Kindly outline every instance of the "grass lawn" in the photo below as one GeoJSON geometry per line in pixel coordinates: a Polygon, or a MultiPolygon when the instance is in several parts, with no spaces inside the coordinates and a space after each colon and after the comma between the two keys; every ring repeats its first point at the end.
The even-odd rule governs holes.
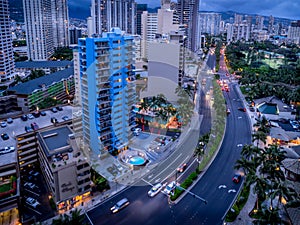
{"type": "Polygon", "coordinates": [[[274,69],[278,69],[279,67],[280,66],[284,64],[284,63],[283,59],[265,59],[263,60],[262,61],[262,62],[268,65],[274,69]]]}

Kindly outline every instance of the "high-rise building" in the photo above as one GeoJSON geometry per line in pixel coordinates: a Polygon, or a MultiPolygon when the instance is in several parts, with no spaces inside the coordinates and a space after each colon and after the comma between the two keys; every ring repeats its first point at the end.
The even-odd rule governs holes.
{"type": "Polygon", "coordinates": [[[146,11],[144,11],[142,15],[142,19],[141,42],[141,54],[142,58],[147,58],[148,56],[148,43],[154,40],[155,38],[155,36],[158,30],[158,14],[156,13],[149,13],[146,11]]]}
{"type": "Polygon", "coordinates": [[[199,0],[178,0],[176,7],[177,15],[178,13],[179,22],[180,24],[184,24],[186,29],[185,28],[187,39],[187,46],[190,50],[194,52],[198,49],[199,45],[198,38],[198,18],[199,4],[199,0]]]}
{"type": "Polygon", "coordinates": [[[274,18],[272,15],[269,17],[268,26],[268,32],[270,33],[274,33],[274,18]]]}
{"type": "Polygon", "coordinates": [[[264,17],[259,15],[258,16],[257,14],[256,19],[255,26],[256,24],[256,29],[261,30],[264,28],[264,17]]]}
{"type": "Polygon", "coordinates": [[[243,15],[237,14],[235,14],[234,17],[234,22],[235,24],[239,24],[242,23],[243,19],[243,15]]]}
{"type": "Polygon", "coordinates": [[[53,27],[53,32],[54,48],[70,46],[69,45],[69,27],[68,6],[68,0],[51,0],[52,23],[53,27]]]}
{"type": "Polygon", "coordinates": [[[111,28],[115,27],[119,27],[123,31],[129,34],[136,34],[136,2],[133,0],[92,0],[91,14],[93,21],[93,34],[100,34],[103,32],[108,32],[111,28]]]}
{"type": "Polygon", "coordinates": [[[54,53],[53,36],[52,16],[51,11],[51,0],[23,0],[24,12],[25,23],[26,31],[26,37],[28,56],[29,60],[38,61],[46,60],[54,53]]]}
{"type": "Polygon", "coordinates": [[[0,81],[1,85],[4,83],[9,83],[9,81],[13,81],[14,75],[14,60],[13,56],[12,37],[10,28],[10,24],[9,9],[8,0],[0,0],[0,54],[0,81]]]}
{"type": "Polygon", "coordinates": [[[82,109],[82,126],[84,142],[89,145],[90,149],[96,154],[100,154],[108,152],[115,153],[127,148],[130,133],[130,128],[134,123],[134,117],[132,110],[132,106],[136,103],[135,80],[135,74],[133,70],[134,59],[133,36],[127,36],[118,28],[112,28],[110,32],[104,32],[101,37],[93,38],[79,39],[79,56],[81,87],[82,109]]]}
{"type": "Polygon", "coordinates": [[[82,37],[82,33],[80,29],[74,28],[69,30],[70,34],[70,44],[78,44],[78,39],[82,37]]]}
{"type": "Polygon", "coordinates": [[[249,25],[245,22],[244,23],[238,24],[229,24],[227,30],[227,42],[235,42],[239,40],[249,41],[250,37],[250,29],[249,25]]]}
{"type": "Polygon", "coordinates": [[[288,34],[287,38],[296,44],[300,44],[300,20],[296,21],[292,21],[290,25],[288,30],[288,34]]]}
{"type": "Polygon", "coordinates": [[[205,12],[201,12],[200,14],[199,12],[199,30],[201,33],[202,34],[204,33],[212,35],[219,35],[220,33],[220,29],[221,15],[218,13],[205,12]]]}
{"type": "Polygon", "coordinates": [[[145,11],[147,11],[147,4],[137,4],[137,16],[136,20],[137,28],[137,34],[140,35],[141,35],[142,23],[142,13],[145,11]]]}

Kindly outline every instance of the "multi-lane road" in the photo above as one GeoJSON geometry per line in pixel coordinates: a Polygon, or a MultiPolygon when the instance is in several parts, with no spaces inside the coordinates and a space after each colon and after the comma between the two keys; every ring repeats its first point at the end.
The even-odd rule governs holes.
{"type": "MultiPolygon", "coordinates": [[[[236,196],[241,184],[236,184],[232,182],[232,177],[235,172],[233,168],[235,161],[240,157],[241,144],[250,143],[251,139],[250,125],[246,113],[237,109],[244,106],[236,90],[236,84],[229,84],[230,91],[224,93],[227,104],[231,111],[227,119],[226,131],[222,145],[215,159],[197,184],[190,191],[206,199],[209,202],[206,204],[191,195],[187,194],[177,205],[170,205],[168,202],[168,197],[162,193],[160,193],[152,199],[147,196],[148,191],[151,187],[148,183],[152,183],[161,179],[172,173],[177,168],[179,161],[186,158],[191,152],[189,144],[192,139],[196,138],[199,134],[192,132],[187,140],[180,146],[181,150],[175,152],[163,163],[157,167],[151,176],[147,175],[140,181],[135,186],[129,187],[117,195],[92,210],[87,213],[93,224],[134,225],[147,225],[162,224],[166,225],[181,224],[181,225],[204,224],[212,225],[215,224],[221,224],[224,215],[236,196]],[[130,205],[118,213],[113,215],[109,209],[119,200],[126,196],[130,200],[130,205]]],[[[206,116],[210,115],[208,109],[204,108],[200,112],[205,112],[206,116]]],[[[208,122],[204,118],[202,125],[208,122]]],[[[204,95],[200,101],[205,101],[204,95]]]]}

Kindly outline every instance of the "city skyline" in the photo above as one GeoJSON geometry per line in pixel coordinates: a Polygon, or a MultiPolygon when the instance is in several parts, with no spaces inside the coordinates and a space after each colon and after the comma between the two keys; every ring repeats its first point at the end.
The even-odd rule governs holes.
{"type": "MultiPolygon", "coordinates": [[[[240,13],[251,14],[255,14],[267,16],[273,15],[275,17],[285,18],[293,20],[297,20],[300,19],[299,15],[300,7],[300,3],[290,0],[285,1],[281,0],[274,0],[272,1],[268,0],[264,1],[254,0],[249,1],[243,0],[205,0],[200,0],[200,11],[212,11],[219,12],[234,11],[240,13]]],[[[70,12],[71,17],[79,18],[83,19],[89,16],[90,12],[90,8],[91,0],[69,0],[70,12]]],[[[148,4],[148,7],[160,7],[160,0],[153,0],[149,1],[141,0],[136,0],[137,3],[143,3],[148,4]]]]}

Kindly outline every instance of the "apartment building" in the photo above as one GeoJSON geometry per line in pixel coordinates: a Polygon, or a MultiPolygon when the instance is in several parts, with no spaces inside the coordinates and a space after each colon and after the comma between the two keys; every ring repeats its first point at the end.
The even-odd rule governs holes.
{"type": "Polygon", "coordinates": [[[135,80],[134,65],[134,48],[133,37],[125,35],[119,28],[113,28],[111,32],[103,33],[101,38],[93,38],[79,39],[79,54],[80,74],[81,84],[83,136],[84,141],[96,155],[109,152],[115,154],[125,148],[126,148],[129,140],[130,128],[134,121],[131,108],[136,102],[135,80]]]}

